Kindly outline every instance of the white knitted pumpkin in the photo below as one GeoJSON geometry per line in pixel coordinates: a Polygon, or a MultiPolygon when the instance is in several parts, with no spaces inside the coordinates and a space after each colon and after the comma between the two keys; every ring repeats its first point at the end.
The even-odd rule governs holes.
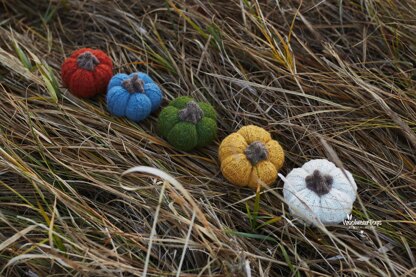
{"type": "Polygon", "coordinates": [[[306,163],[300,168],[293,169],[284,179],[283,194],[290,211],[294,216],[299,218],[308,223],[317,224],[316,219],[318,219],[324,224],[336,224],[342,221],[351,213],[353,204],[356,198],[357,190],[357,186],[351,173],[346,170],[343,171],[331,162],[325,159],[316,159],[306,163]]]}

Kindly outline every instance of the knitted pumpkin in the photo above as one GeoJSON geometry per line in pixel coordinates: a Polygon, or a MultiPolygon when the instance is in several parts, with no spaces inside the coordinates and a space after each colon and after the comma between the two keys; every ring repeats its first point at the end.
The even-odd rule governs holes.
{"type": "Polygon", "coordinates": [[[103,51],[86,48],[82,48],[72,53],[70,57],[65,60],[61,68],[61,76],[65,87],[67,87],[71,93],[78,97],[87,98],[92,97],[98,94],[105,92],[109,81],[113,75],[112,70],[112,61],[103,51]]]}
{"type": "Polygon", "coordinates": [[[110,81],[106,98],[108,111],[113,114],[120,117],[126,117],[131,120],[137,122],[142,120],[149,116],[151,112],[155,111],[160,106],[163,96],[161,91],[157,84],[146,74],[141,72],[129,74],[122,73],[116,74],[110,81]]]}
{"type": "Polygon", "coordinates": [[[317,159],[306,162],[301,168],[294,168],[284,179],[284,184],[283,191],[284,197],[291,213],[305,222],[317,225],[317,219],[324,224],[336,224],[340,222],[344,219],[351,213],[353,204],[356,198],[357,190],[357,186],[352,175],[349,171],[341,169],[331,162],[325,159],[317,159]]]}
{"type": "Polygon", "coordinates": [[[272,139],[270,133],[259,127],[251,125],[243,127],[238,131],[227,136],[220,145],[219,150],[219,157],[221,165],[221,170],[225,178],[235,185],[256,188],[261,184],[269,185],[275,181],[279,170],[282,166],[284,161],[284,151],[278,142],[272,139]]]}
{"type": "Polygon", "coordinates": [[[210,104],[203,102],[197,102],[189,97],[183,96],[175,99],[166,107],[162,111],[159,116],[158,125],[158,130],[161,136],[167,139],[168,142],[178,149],[185,151],[189,151],[195,148],[205,146],[212,142],[215,138],[217,129],[216,118],[216,113],[214,109],[210,104]]]}

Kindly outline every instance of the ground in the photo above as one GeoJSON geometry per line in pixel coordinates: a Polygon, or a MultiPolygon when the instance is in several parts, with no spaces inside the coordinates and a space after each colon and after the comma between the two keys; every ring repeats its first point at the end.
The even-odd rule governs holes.
{"type": "Polygon", "coordinates": [[[0,0],[0,276],[217,276],[414,276],[416,272],[416,211],[416,92],[416,41],[416,1],[373,0],[329,1],[273,0],[144,0],[140,1],[68,0],[0,0]],[[352,217],[357,220],[381,220],[381,226],[352,228],[342,224],[324,227],[306,226],[290,214],[282,196],[283,181],[279,179],[261,192],[234,186],[225,180],[219,169],[218,148],[221,139],[250,123],[265,128],[284,147],[286,158],[280,173],[284,175],[311,159],[326,158],[352,172],[358,186],[358,198],[354,204],[352,217]],[[61,82],[60,67],[64,59],[81,46],[104,50],[114,62],[114,72],[147,72],[164,91],[163,107],[175,97],[184,95],[212,103],[218,114],[218,138],[209,146],[187,153],[176,150],[157,134],[156,125],[159,110],[143,122],[137,123],[107,113],[104,95],[85,100],[72,96],[61,82]],[[149,173],[120,174],[136,165],[157,168],[176,179],[166,181],[149,173]]]}

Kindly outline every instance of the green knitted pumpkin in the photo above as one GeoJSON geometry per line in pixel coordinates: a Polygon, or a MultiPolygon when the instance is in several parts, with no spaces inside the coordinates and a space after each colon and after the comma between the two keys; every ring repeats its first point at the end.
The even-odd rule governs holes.
{"type": "Polygon", "coordinates": [[[217,130],[216,117],[216,113],[214,109],[210,104],[202,102],[197,102],[190,97],[182,96],[171,101],[168,106],[161,111],[158,121],[158,130],[161,136],[165,138],[169,143],[179,150],[188,151],[198,147],[202,147],[207,145],[215,139],[217,130]]]}

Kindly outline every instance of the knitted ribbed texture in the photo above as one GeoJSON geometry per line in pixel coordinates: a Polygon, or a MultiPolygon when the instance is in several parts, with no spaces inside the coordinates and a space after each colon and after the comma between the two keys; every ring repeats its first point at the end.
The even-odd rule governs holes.
{"type": "Polygon", "coordinates": [[[302,167],[294,169],[284,178],[283,195],[291,214],[302,221],[316,225],[319,225],[318,219],[322,224],[337,224],[341,222],[351,214],[352,208],[357,195],[357,185],[354,180],[353,176],[348,170],[339,168],[333,163],[325,159],[317,159],[306,162],[302,167]]]}
{"type": "Polygon", "coordinates": [[[230,134],[222,142],[219,148],[219,157],[221,165],[221,170],[225,178],[232,183],[239,186],[247,186],[253,188],[263,185],[270,185],[276,180],[278,171],[282,167],[284,160],[284,151],[278,142],[272,139],[270,133],[260,127],[249,125],[241,128],[238,132],[230,134]]]}
{"type": "Polygon", "coordinates": [[[73,94],[78,97],[89,98],[101,93],[105,93],[108,83],[112,76],[112,61],[103,51],[86,48],[82,48],[72,53],[70,57],[65,60],[61,68],[61,76],[65,87],[73,94]]]}
{"type": "Polygon", "coordinates": [[[195,148],[203,147],[211,143],[216,137],[217,128],[216,119],[216,113],[214,109],[210,104],[202,102],[195,102],[191,97],[182,96],[171,101],[168,106],[163,109],[159,116],[158,123],[158,131],[171,145],[180,150],[189,151],[195,148]]]}
{"type": "Polygon", "coordinates": [[[163,94],[157,84],[146,74],[141,72],[129,74],[121,73],[117,74],[109,81],[108,90],[106,98],[107,106],[108,111],[114,115],[121,117],[126,117],[131,120],[137,122],[141,121],[148,117],[153,112],[159,108],[163,98],[163,94]]]}

